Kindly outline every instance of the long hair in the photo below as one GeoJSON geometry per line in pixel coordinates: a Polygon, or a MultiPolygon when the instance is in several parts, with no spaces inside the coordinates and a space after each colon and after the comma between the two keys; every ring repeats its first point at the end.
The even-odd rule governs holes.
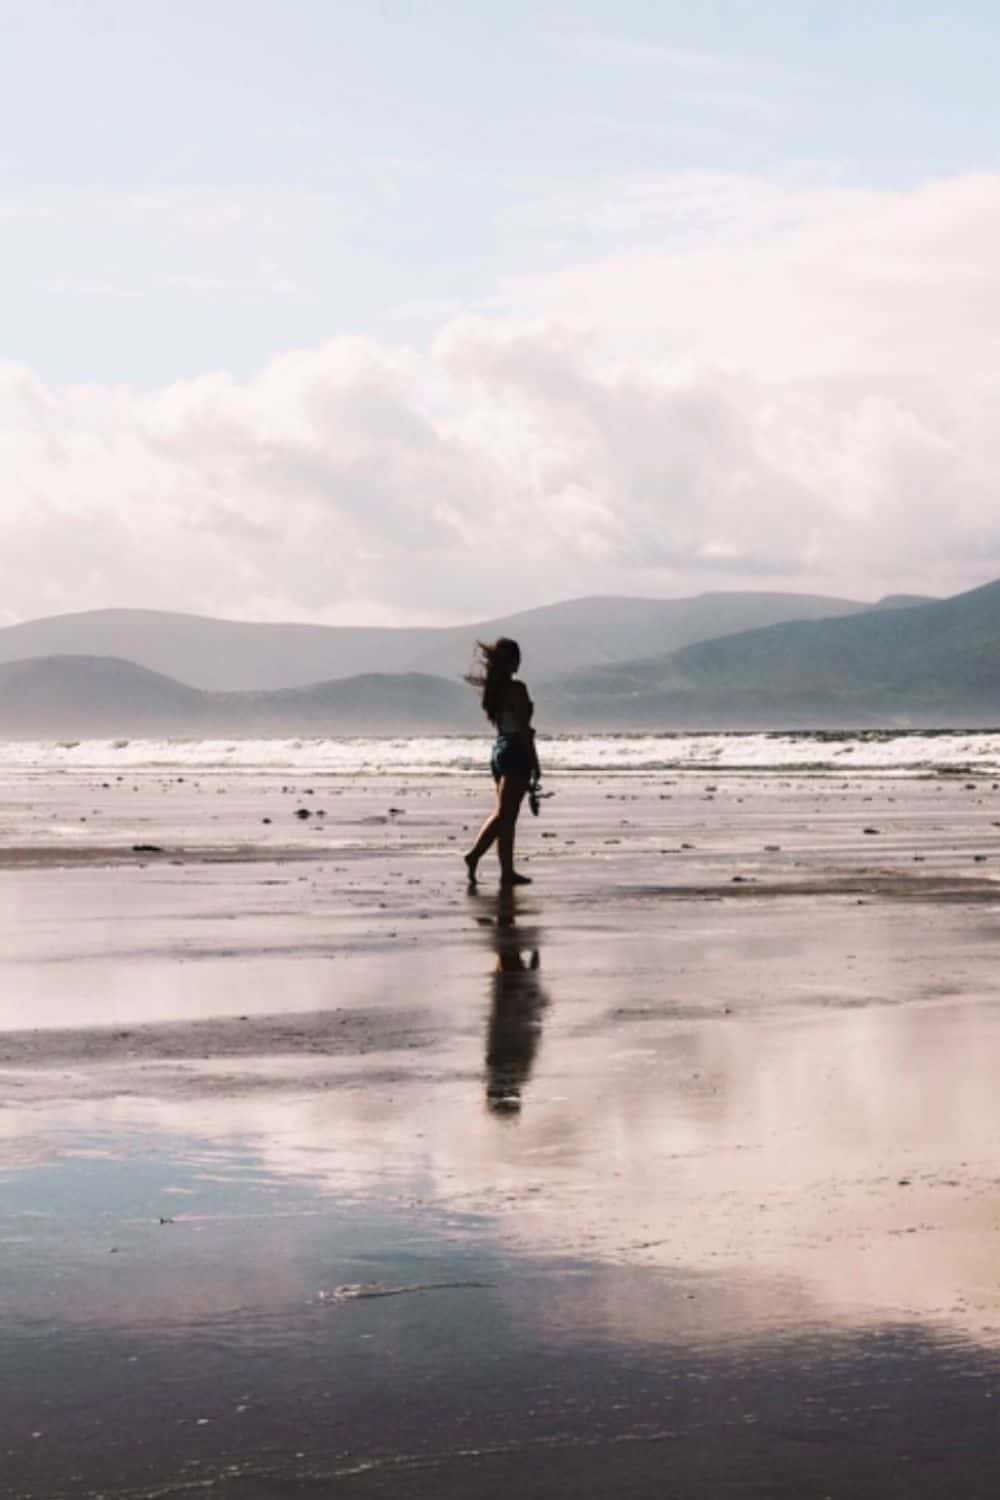
{"type": "Polygon", "coordinates": [[[476,642],[477,659],[472,669],[465,677],[465,681],[479,690],[482,707],[488,719],[495,725],[499,725],[507,686],[520,663],[520,649],[517,642],[509,638],[501,637],[492,643],[476,642]]]}

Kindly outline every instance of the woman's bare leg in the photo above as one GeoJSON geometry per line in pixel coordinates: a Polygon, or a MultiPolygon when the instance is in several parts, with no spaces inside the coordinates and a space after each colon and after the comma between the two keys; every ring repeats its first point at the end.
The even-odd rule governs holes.
{"type": "Polygon", "coordinates": [[[514,846],[516,825],[521,803],[528,789],[528,783],[520,778],[503,777],[498,788],[498,826],[496,835],[501,873],[501,884],[508,885],[530,883],[527,877],[518,875],[514,868],[514,846]]]}
{"type": "Polygon", "coordinates": [[[493,844],[497,842],[502,884],[528,883],[527,877],[518,876],[514,870],[513,861],[514,838],[518,814],[528,784],[519,778],[502,777],[497,787],[497,807],[484,823],[473,847],[464,857],[470,884],[476,884],[478,862],[493,844]]]}
{"type": "Polygon", "coordinates": [[[479,861],[497,839],[500,823],[501,797],[499,784],[497,790],[497,807],[484,823],[473,847],[464,857],[470,884],[475,884],[477,868],[479,861]]]}

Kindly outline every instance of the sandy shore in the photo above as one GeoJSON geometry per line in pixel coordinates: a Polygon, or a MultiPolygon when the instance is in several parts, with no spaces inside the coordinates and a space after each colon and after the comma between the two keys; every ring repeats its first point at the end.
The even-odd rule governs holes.
{"type": "Polygon", "coordinates": [[[523,833],[525,892],[465,891],[459,853],[487,807],[484,780],[288,778],[245,774],[32,775],[9,779],[0,808],[2,1290],[7,1356],[0,1367],[2,1496],[387,1494],[773,1496],[994,1495],[998,1481],[994,1405],[1000,1398],[1000,1216],[997,1212],[1000,880],[1000,790],[988,780],[743,775],[566,779],[523,833]]]}

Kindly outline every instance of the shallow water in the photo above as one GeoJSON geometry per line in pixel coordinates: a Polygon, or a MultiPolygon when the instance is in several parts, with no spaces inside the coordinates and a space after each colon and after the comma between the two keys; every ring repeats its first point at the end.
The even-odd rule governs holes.
{"type": "Polygon", "coordinates": [[[649,1269],[582,1256],[538,1258],[499,1240],[492,1218],[331,1192],[310,1179],[279,1176],[253,1151],[222,1150],[212,1138],[116,1133],[75,1139],[72,1159],[4,1180],[4,1257],[15,1271],[4,1290],[5,1357],[1,1369],[5,1495],[87,1496],[219,1493],[258,1497],[333,1493],[423,1495],[587,1493],[770,1496],[992,1495],[998,1478],[995,1432],[1000,1353],[940,1327],[891,1318],[857,1326],[825,1319],[767,1270],[649,1269]],[[783,1302],[783,1317],[756,1315],[760,1295],[766,1307],[783,1302]],[[19,1235],[30,1238],[30,1266],[24,1265],[19,1235]]]}
{"type": "Polygon", "coordinates": [[[959,783],[779,782],[573,782],[522,833],[534,886],[509,897],[456,885],[457,842],[484,807],[481,783],[413,787],[357,782],[342,794],[324,832],[289,832],[305,787],[283,794],[270,778],[196,788],[146,775],[98,801],[107,863],[77,869],[53,829],[93,788],[74,775],[6,814],[45,855],[37,869],[0,869],[0,1233],[5,1351],[0,1364],[0,1494],[18,1497],[230,1493],[238,1496],[580,1494],[768,1497],[994,1495],[1000,1339],[996,1148],[1000,1127],[995,796],[959,783]],[[165,850],[134,860],[127,845],[140,826],[165,850]],[[274,844],[252,845],[263,806],[276,808],[274,844]]]}

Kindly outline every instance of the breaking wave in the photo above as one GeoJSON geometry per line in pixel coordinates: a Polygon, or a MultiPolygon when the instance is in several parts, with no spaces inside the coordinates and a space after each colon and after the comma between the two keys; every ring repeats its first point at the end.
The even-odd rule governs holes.
{"type": "MultiPolygon", "coordinates": [[[[1000,774],[1000,731],[915,730],[881,731],[726,732],[539,736],[544,767],[558,774],[592,772],[615,774],[684,771],[871,773],[906,775],[961,773],[1000,774]]],[[[343,775],[461,775],[482,770],[487,761],[489,742],[485,736],[257,739],[24,741],[0,743],[0,767],[44,770],[184,769],[343,775]]]]}

